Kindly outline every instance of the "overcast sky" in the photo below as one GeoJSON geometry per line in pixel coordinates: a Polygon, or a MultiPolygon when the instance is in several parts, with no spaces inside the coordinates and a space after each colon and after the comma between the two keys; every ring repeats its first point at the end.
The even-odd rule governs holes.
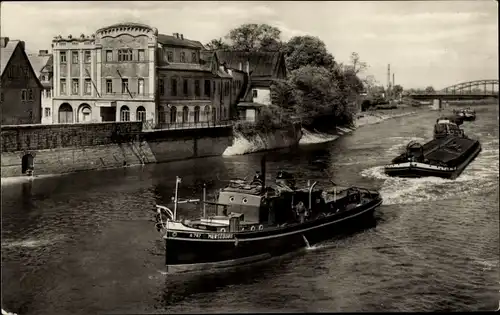
{"type": "Polygon", "coordinates": [[[350,53],[356,51],[370,66],[365,74],[372,74],[381,83],[386,84],[387,63],[396,75],[396,83],[406,88],[432,85],[437,89],[461,82],[479,79],[498,79],[498,13],[497,2],[493,0],[475,0],[471,1],[366,1],[337,2],[307,1],[281,2],[259,1],[218,2],[214,1],[192,2],[185,1],[141,2],[118,1],[114,2],[1,2],[1,34],[10,38],[24,40],[29,51],[50,48],[52,38],[60,34],[78,36],[82,33],[90,34],[101,27],[124,21],[141,22],[157,28],[163,34],[182,33],[187,38],[199,40],[204,44],[213,38],[223,37],[231,29],[245,23],[267,23],[280,28],[284,41],[294,36],[307,34],[317,36],[324,41],[327,47],[337,60],[348,63],[350,53]]]}

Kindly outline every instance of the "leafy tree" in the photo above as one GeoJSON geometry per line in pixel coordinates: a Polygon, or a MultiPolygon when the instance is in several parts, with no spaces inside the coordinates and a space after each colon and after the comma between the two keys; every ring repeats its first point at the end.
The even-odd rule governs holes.
{"type": "Polygon", "coordinates": [[[366,70],[368,67],[367,63],[360,60],[359,54],[356,52],[352,52],[350,58],[351,64],[348,66],[354,74],[358,75],[360,73],[366,70]]]}
{"type": "Polygon", "coordinates": [[[326,46],[318,37],[308,36],[294,36],[286,44],[284,48],[286,59],[287,69],[290,71],[296,70],[304,66],[323,67],[330,68],[334,66],[334,57],[327,51],[326,46]]]}
{"type": "Polygon", "coordinates": [[[209,50],[228,50],[230,49],[230,45],[229,45],[222,40],[222,38],[218,39],[213,39],[208,43],[205,45],[208,51],[209,50]]]}
{"type": "Polygon", "coordinates": [[[404,88],[400,85],[395,85],[392,90],[393,93],[396,98],[398,98],[402,95],[403,89],[404,88]]]}
{"type": "Polygon", "coordinates": [[[265,24],[244,24],[239,27],[231,30],[227,36],[231,43],[231,49],[238,51],[257,51],[261,50],[272,51],[280,48],[280,37],[281,31],[276,27],[265,24]]]}
{"type": "Polygon", "coordinates": [[[295,105],[295,94],[294,86],[287,80],[275,80],[270,87],[270,91],[271,103],[284,109],[289,110],[293,109],[295,105]]]}
{"type": "Polygon", "coordinates": [[[434,88],[431,86],[429,86],[425,88],[426,95],[427,94],[434,94],[435,92],[434,88]]]}

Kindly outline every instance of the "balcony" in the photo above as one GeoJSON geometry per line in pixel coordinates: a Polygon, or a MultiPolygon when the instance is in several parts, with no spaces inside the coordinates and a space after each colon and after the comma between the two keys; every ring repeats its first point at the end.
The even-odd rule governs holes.
{"type": "Polygon", "coordinates": [[[123,93],[119,92],[115,92],[109,93],[101,92],[100,96],[104,99],[149,99],[153,100],[156,94],[152,93],[144,93],[130,92],[130,94],[127,92],[123,93]]]}

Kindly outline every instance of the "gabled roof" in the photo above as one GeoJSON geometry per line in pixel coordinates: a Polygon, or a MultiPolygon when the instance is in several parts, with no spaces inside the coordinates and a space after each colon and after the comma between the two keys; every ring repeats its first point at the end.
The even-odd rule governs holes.
{"type": "Polygon", "coordinates": [[[244,71],[246,63],[249,60],[249,71],[253,80],[277,78],[280,65],[284,60],[284,54],[278,51],[274,52],[255,52],[233,51],[226,51],[220,50],[216,52],[220,61],[226,63],[228,67],[232,68],[239,69],[240,63],[244,71]]]}
{"type": "Polygon", "coordinates": [[[10,60],[12,55],[15,50],[17,46],[22,41],[18,40],[9,40],[6,46],[7,47],[0,47],[0,75],[2,75],[6,66],[10,60]]]}
{"type": "Polygon", "coordinates": [[[11,57],[19,45],[21,52],[25,57],[30,69],[39,87],[43,89],[43,86],[40,81],[38,77],[36,72],[35,72],[27,54],[26,53],[24,48],[24,44],[21,45],[22,41],[18,40],[10,40],[5,47],[0,47],[0,71],[0,76],[2,76],[6,67],[10,61],[11,57]]]}
{"type": "Polygon", "coordinates": [[[203,49],[204,47],[201,42],[187,39],[185,38],[182,39],[175,36],[166,35],[162,34],[158,34],[158,43],[168,46],[176,46],[183,47],[196,48],[203,49]]]}
{"type": "Polygon", "coordinates": [[[40,74],[47,65],[49,61],[52,57],[52,55],[48,55],[40,56],[37,54],[28,54],[28,58],[32,66],[35,73],[38,78],[40,77],[40,74]]]}

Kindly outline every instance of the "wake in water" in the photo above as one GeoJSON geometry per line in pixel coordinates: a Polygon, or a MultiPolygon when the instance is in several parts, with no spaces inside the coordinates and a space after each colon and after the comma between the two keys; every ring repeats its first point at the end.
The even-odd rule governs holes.
{"type": "Polygon", "coordinates": [[[340,137],[338,136],[340,135],[333,135],[324,133],[316,132],[312,132],[302,128],[302,134],[303,134],[299,142],[299,144],[313,144],[329,142],[335,140],[340,137]]]}
{"type": "Polygon", "coordinates": [[[2,248],[6,248],[8,249],[15,248],[34,248],[51,245],[64,238],[62,236],[58,236],[50,239],[38,239],[16,240],[18,241],[14,240],[3,239],[1,244],[2,248]]]}
{"type": "MultiPolygon", "coordinates": [[[[386,205],[395,204],[407,204],[422,201],[429,201],[455,198],[461,196],[493,190],[498,186],[498,179],[499,163],[498,156],[499,150],[491,147],[491,143],[488,143],[479,155],[464,171],[457,179],[452,180],[435,177],[411,178],[400,178],[387,176],[384,172],[384,166],[377,166],[362,171],[361,175],[365,177],[381,179],[385,180],[381,190],[382,196],[386,205]]],[[[394,149],[390,147],[389,151],[394,149]]]]}

